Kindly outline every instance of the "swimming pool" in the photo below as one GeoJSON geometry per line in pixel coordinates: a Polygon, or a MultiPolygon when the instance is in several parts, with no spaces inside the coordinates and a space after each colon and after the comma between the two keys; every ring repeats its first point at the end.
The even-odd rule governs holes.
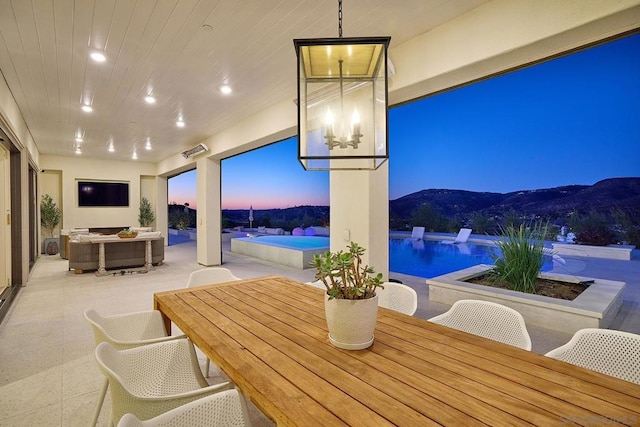
{"type": "Polygon", "coordinates": [[[307,236],[277,235],[272,236],[264,236],[249,238],[241,238],[238,240],[249,240],[254,243],[300,250],[318,249],[322,249],[326,250],[329,249],[330,243],[329,237],[307,236]]]}
{"type": "MultiPolygon", "coordinates": [[[[454,244],[443,244],[438,241],[428,240],[414,240],[406,238],[389,238],[389,271],[420,277],[431,278],[480,264],[494,264],[488,250],[492,246],[472,243],[454,244]]],[[[231,239],[231,251],[237,253],[295,268],[302,269],[309,268],[314,255],[323,253],[330,248],[330,237],[278,235],[276,236],[244,237],[231,239]]],[[[549,270],[552,266],[550,257],[546,257],[543,270],[549,270]]]]}
{"type": "MultiPolygon", "coordinates": [[[[486,264],[493,265],[493,261],[489,253],[491,246],[471,243],[453,244],[443,244],[438,241],[403,239],[389,239],[389,271],[427,278],[431,278],[480,264],[486,264]]],[[[545,264],[541,270],[548,270],[553,266],[550,257],[545,257],[545,264]]]]}
{"type": "Polygon", "coordinates": [[[314,255],[323,253],[329,249],[330,245],[329,237],[278,235],[276,236],[267,236],[235,238],[231,238],[231,251],[237,253],[295,268],[302,269],[310,268],[310,263],[313,259],[314,255]]]}

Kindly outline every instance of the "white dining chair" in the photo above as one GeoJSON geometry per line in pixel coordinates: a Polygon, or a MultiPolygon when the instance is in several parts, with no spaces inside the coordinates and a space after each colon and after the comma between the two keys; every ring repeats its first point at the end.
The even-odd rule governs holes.
{"type": "MultiPolygon", "coordinates": [[[[222,267],[208,267],[191,272],[188,278],[186,288],[192,287],[208,285],[240,280],[242,280],[235,276],[229,269],[222,267]]],[[[207,356],[205,366],[205,376],[209,376],[210,366],[210,360],[207,356]]]]}
{"type": "Polygon", "coordinates": [[[523,317],[519,312],[503,305],[487,301],[473,300],[460,300],[455,302],[447,312],[429,319],[429,321],[507,344],[531,351],[531,340],[523,317]]]}
{"type": "Polygon", "coordinates": [[[147,420],[177,407],[198,399],[234,387],[229,381],[213,385],[209,385],[200,370],[194,348],[187,338],[184,338],[121,350],[117,350],[111,344],[104,342],[96,347],[95,354],[99,368],[108,379],[112,406],[110,419],[111,425],[116,425],[124,414],[131,413],[140,419],[147,420]]]}
{"type": "Polygon", "coordinates": [[[586,328],[577,331],[569,342],[547,353],[546,356],[625,380],[633,383],[640,384],[640,335],[616,330],[592,328],[586,328]]]}
{"type": "Polygon", "coordinates": [[[390,309],[412,316],[416,312],[417,308],[418,299],[416,291],[412,288],[406,285],[394,282],[384,282],[382,287],[376,287],[376,293],[378,296],[378,306],[390,309]]]}
{"type": "Polygon", "coordinates": [[[196,270],[190,273],[187,283],[187,287],[191,287],[222,283],[231,281],[242,280],[235,276],[229,269],[222,267],[208,267],[202,269],[196,270]]]}
{"type": "Polygon", "coordinates": [[[123,416],[118,423],[118,427],[208,427],[212,426],[221,427],[250,427],[252,424],[249,416],[244,397],[235,389],[219,392],[183,405],[145,421],[138,419],[135,415],[128,413],[123,416]]]}
{"type": "MultiPolygon", "coordinates": [[[[133,348],[139,346],[186,337],[183,335],[171,336],[167,334],[160,311],[153,310],[106,316],[102,316],[93,309],[87,309],[84,313],[85,318],[92,328],[96,345],[105,342],[110,343],[114,348],[121,349],[133,348]]],[[[101,389],[93,416],[92,425],[96,425],[102,407],[109,383],[106,377],[101,389]]]]}
{"type": "Polygon", "coordinates": [[[323,282],[319,279],[320,280],[305,282],[304,284],[320,289],[324,290],[326,292],[327,289],[323,282]]]}

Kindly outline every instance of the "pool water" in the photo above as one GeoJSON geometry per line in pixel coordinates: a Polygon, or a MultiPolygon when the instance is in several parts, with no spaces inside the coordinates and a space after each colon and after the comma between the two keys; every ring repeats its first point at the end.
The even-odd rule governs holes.
{"type": "MultiPolygon", "coordinates": [[[[486,264],[493,265],[493,261],[489,251],[497,248],[486,245],[468,243],[458,244],[444,244],[437,241],[404,239],[389,239],[389,267],[390,271],[426,278],[431,278],[480,264],[486,264]]],[[[545,264],[541,270],[549,270],[552,266],[550,257],[545,257],[545,264]]]]}
{"type": "Polygon", "coordinates": [[[276,236],[264,236],[249,238],[242,238],[238,240],[248,240],[253,243],[299,250],[322,249],[329,249],[330,245],[330,241],[329,237],[311,236],[300,236],[278,235],[276,236]]]}

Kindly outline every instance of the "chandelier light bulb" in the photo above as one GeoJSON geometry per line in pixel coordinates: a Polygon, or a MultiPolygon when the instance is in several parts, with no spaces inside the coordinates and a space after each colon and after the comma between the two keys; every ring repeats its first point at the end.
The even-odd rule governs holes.
{"type": "Polygon", "coordinates": [[[356,108],[355,110],[355,107],[352,116],[352,122],[351,120],[352,126],[352,134],[355,135],[359,135],[360,133],[360,116],[356,108]]]}
{"type": "Polygon", "coordinates": [[[327,108],[327,112],[325,116],[325,122],[327,125],[331,125],[334,124],[334,118],[332,113],[329,107],[327,108]]]}

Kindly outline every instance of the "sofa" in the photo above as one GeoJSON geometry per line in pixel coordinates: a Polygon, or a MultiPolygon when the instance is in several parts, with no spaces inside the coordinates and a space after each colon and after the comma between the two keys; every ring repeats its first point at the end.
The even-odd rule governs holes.
{"type": "MultiPolygon", "coordinates": [[[[124,242],[105,243],[105,269],[118,269],[130,267],[137,267],[145,265],[145,260],[146,240],[128,239],[124,242]]],[[[115,236],[100,236],[88,234],[89,235],[81,235],[76,239],[69,241],[69,249],[68,254],[69,266],[69,270],[73,269],[77,274],[98,269],[99,253],[99,244],[89,241],[103,238],[111,239],[115,236]]],[[[152,254],[152,265],[162,265],[164,258],[164,238],[160,236],[156,237],[148,235],[145,237],[154,237],[151,242],[152,254]]],[[[138,237],[144,237],[146,233],[139,233],[138,237]]]]}
{"type": "Polygon", "coordinates": [[[258,227],[257,229],[258,233],[262,234],[273,235],[284,235],[284,229],[280,228],[258,227]]]}

